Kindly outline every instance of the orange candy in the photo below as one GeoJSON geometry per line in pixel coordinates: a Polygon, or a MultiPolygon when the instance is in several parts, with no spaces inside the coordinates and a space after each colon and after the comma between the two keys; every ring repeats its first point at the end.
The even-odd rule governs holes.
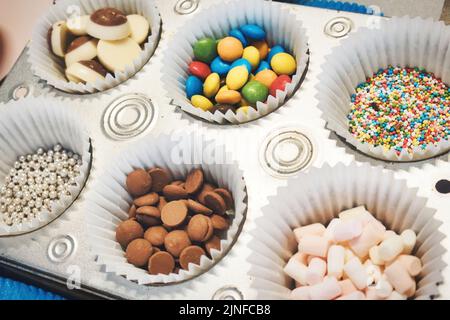
{"type": "Polygon", "coordinates": [[[255,80],[263,84],[268,88],[270,88],[272,84],[276,79],[278,77],[276,73],[273,71],[268,69],[260,71],[258,74],[257,73],[254,79],[255,80]]]}
{"type": "Polygon", "coordinates": [[[238,91],[232,90],[225,90],[218,93],[215,98],[216,102],[222,104],[235,104],[240,102],[241,100],[241,95],[238,91]]]}
{"type": "Polygon", "coordinates": [[[253,46],[257,48],[260,54],[260,59],[263,60],[266,58],[269,52],[269,47],[267,43],[268,42],[261,40],[263,41],[257,41],[252,43],[253,46]]]}
{"type": "Polygon", "coordinates": [[[243,47],[241,42],[237,39],[233,37],[226,37],[219,41],[217,49],[218,51],[219,56],[225,61],[230,62],[234,61],[242,57],[243,51],[243,47]]]}

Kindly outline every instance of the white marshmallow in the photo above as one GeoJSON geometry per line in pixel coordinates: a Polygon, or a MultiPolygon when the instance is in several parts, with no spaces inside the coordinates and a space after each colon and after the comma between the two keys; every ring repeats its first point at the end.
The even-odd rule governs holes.
{"type": "Polygon", "coordinates": [[[361,290],[367,287],[368,283],[368,275],[366,271],[366,270],[357,257],[355,257],[345,264],[344,268],[344,272],[357,288],[361,290]]]}
{"type": "Polygon", "coordinates": [[[341,246],[337,245],[334,245],[330,247],[328,251],[327,264],[328,275],[333,276],[339,279],[342,277],[344,265],[345,265],[345,248],[341,246]]]}
{"type": "Polygon", "coordinates": [[[340,213],[339,214],[339,218],[343,220],[348,220],[361,217],[363,215],[367,212],[365,206],[361,206],[357,207],[343,211],[340,213]]]}
{"type": "Polygon", "coordinates": [[[309,264],[308,269],[306,272],[306,281],[308,285],[314,285],[319,283],[322,282],[327,270],[327,264],[324,260],[314,257],[309,264]]]}
{"type": "Polygon", "coordinates": [[[412,230],[406,230],[402,232],[401,235],[403,241],[404,249],[402,253],[407,255],[411,254],[415,246],[416,242],[416,235],[414,231],[412,230]]]}
{"type": "Polygon", "coordinates": [[[393,236],[397,235],[394,231],[390,230],[389,230],[385,231],[385,232],[383,236],[383,240],[382,238],[383,241],[393,236]]]}
{"type": "Polygon", "coordinates": [[[390,237],[382,242],[379,246],[379,257],[384,261],[388,262],[393,261],[396,257],[402,253],[403,249],[403,244],[402,237],[401,237],[397,235],[390,237]]]}
{"type": "Polygon", "coordinates": [[[373,264],[378,265],[384,265],[384,261],[380,258],[379,253],[379,247],[377,246],[373,246],[369,251],[369,257],[371,260],[373,264]]]}
{"type": "Polygon", "coordinates": [[[352,259],[352,258],[356,257],[352,250],[348,249],[346,249],[345,254],[345,263],[346,263],[352,259]]]}
{"type": "Polygon", "coordinates": [[[361,235],[357,238],[349,241],[349,245],[352,250],[357,256],[361,258],[365,258],[368,254],[371,247],[378,245],[382,240],[384,232],[379,226],[378,222],[370,222],[365,226],[363,231],[361,235]]]}
{"type": "Polygon", "coordinates": [[[382,277],[377,283],[375,287],[377,296],[383,299],[384,299],[388,298],[391,294],[393,290],[393,288],[391,284],[387,281],[385,277],[382,277]]]}
{"type": "Polygon", "coordinates": [[[407,298],[407,297],[395,291],[394,290],[391,294],[386,300],[406,300],[407,298]]]}
{"type": "Polygon", "coordinates": [[[306,235],[302,237],[302,238],[298,246],[298,252],[314,256],[321,257],[325,258],[327,255],[330,242],[329,240],[323,237],[312,235],[306,235]]]}
{"type": "Polygon", "coordinates": [[[307,285],[306,279],[306,275],[308,268],[308,267],[299,261],[296,257],[297,256],[292,256],[284,268],[284,272],[290,277],[302,285],[307,285]]]}
{"type": "Polygon", "coordinates": [[[375,288],[373,287],[368,287],[370,288],[366,288],[364,292],[365,292],[365,299],[368,300],[382,300],[382,298],[378,296],[375,288]]]}
{"type": "Polygon", "coordinates": [[[415,287],[415,281],[411,277],[405,267],[398,261],[394,261],[393,263],[386,267],[385,272],[386,278],[391,284],[398,293],[404,294],[412,290],[413,287],[415,287]]]}
{"type": "Polygon", "coordinates": [[[311,300],[310,294],[309,292],[310,290],[308,286],[303,286],[295,289],[291,292],[290,298],[293,300],[311,300]]]}
{"type": "Polygon", "coordinates": [[[373,262],[369,259],[370,260],[366,260],[363,265],[365,268],[368,275],[367,285],[370,286],[377,282],[382,278],[382,274],[381,269],[380,267],[372,263],[373,262]]]}
{"type": "Polygon", "coordinates": [[[332,219],[326,228],[325,232],[323,234],[324,237],[334,242],[334,234],[333,236],[335,226],[341,222],[339,218],[336,218],[332,219]]]}
{"type": "Polygon", "coordinates": [[[353,219],[346,221],[341,221],[334,226],[333,235],[334,241],[338,243],[343,242],[345,242],[351,240],[360,236],[363,230],[363,225],[361,221],[353,219]]]}
{"type": "Polygon", "coordinates": [[[364,300],[366,299],[365,295],[361,292],[360,291],[357,291],[350,293],[346,295],[342,295],[342,296],[336,299],[337,300],[364,300]]]}
{"type": "Polygon", "coordinates": [[[130,37],[134,40],[139,44],[142,44],[147,38],[150,30],[150,26],[148,20],[144,17],[140,15],[134,14],[132,15],[128,15],[127,18],[131,31],[130,37]]]}
{"type": "Polygon", "coordinates": [[[400,255],[397,259],[397,261],[401,263],[412,277],[417,277],[415,276],[419,275],[422,270],[422,264],[420,259],[414,256],[408,255],[400,255]]]}
{"type": "Polygon", "coordinates": [[[327,277],[323,282],[309,287],[310,289],[309,293],[312,300],[331,300],[336,298],[341,295],[342,291],[340,286],[337,280],[333,277],[327,277]]]}
{"type": "Polygon", "coordinates": [[[294,234],[296,238],[297,242],[300,242],[303,236],[307,235],[311,235],[322,236],[324,233],[326,229],[325,228],[322,224],[318,223],[314,224],[313,224],[306,226],[301,227],[294,229],[294,234]]]}
{"type": "Polygon", "coordinates": [[[340,287],[341,285],[342,295],[346,295],[358,290],[354,285],[352,281],[350,279],[346,279],[346,280],[339,281],[339,283],[340,287]]]}

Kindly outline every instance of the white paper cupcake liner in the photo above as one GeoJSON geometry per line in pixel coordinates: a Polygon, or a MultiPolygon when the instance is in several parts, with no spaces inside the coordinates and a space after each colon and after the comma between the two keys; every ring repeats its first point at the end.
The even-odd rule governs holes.
{"type": "Polygon", "coordinates": [[[345,139],[363,153],[379,159],[393,161],[415,161],[433,157],[450,150],[450,140],[443,140],[436,145],[430,144],[424,149],[415,146],[412,153],[404,149],[399,155],[392,149],[386,150],[382,147],[360,142],[349,131],[347,116],[351,108],[351,95],[356,93],[355,89],[360,83],[365,82],[367,77],[371,77],[381,68],[385,69],[388,65],[403,67],[418,67],[434,74],[450,86],[450,28],[442,22],[437,22],[415,18],[404,17],[381,21],[378,29],[363,28],[343,41],[341,46],[334,49],[323,66],[318,87],[319,108],[323,111],[323,116],[328,122],[329,128],[345,139]]]}
{"type": "Polygon", "coordinates": [[[174,98],[174,104],[179,105],[185,112],[213,123],[230,123],[234,124],[243,123],[260,118],[272,112],[285,103],[287,99],[291,97],[300,84],[303,75],[306,70],[309,57],[306,32],[301,23],[292,12],[286,9],[282,9],[279,4],[261,0],[247,0],[245,1],[225,1],[196,15],[194,19],[202,23],[189,22],[174,36],[165,54],[163,75],[162,80],[170,98],[174,98]],[[250,108],[248,114],[241,111],[235,113],[230,110],[225,114],[217,111],[213,114],[202,110],[193,106],[185,94],[185,82],[188,76],[188,66],[194,59],[193,46],[196,41],[205,37],[212,37],[218,39],[227,35],[231,29],[239,27],[248,23],[258,24],[265,29],[269,46],[279,44],[295,57],[297,62],[297,68],[291,83],[287,85],[285,91],[277,91],[276,97],[268,96],[267,103],[257,102],[256,109],[250,108]]]}
{"type": "Polygon", "coordinates": [[[91,161],[90,144],[89,134],[81,124],[82,120],[56,100],[45,98],[26,98],[15,102],[11,102],[5,105],[0,105],[0,184],[3,185],[4,179],[20,156],[35,153],[38,148],[50,149],[57,144],[61,144],[63,148],[68,149],[81,156],[82,162],[80,173],[76,178],[76,185],[69,188],[70,196],[64,194],[60,199],[51,202],[51,211],[41,211],[38,217],[26,223],[10,226],[6,225],[0,218],[0,236],[9,236],[27,233],[42,227],[54,220],[60,215],[75,201],[84,185],[88,176],[91,161]]]}
{"type": "Polygon", "coordinates": [[[445,265],[442,258],[446,251],[440,242],[446,237],[438,228],[443,224],[434,218],[435,210],[426,207],[426,199],[417,196],[417,189],[408,188],[405,180],[395,179],[393,172],[369,166],[352,164],[348,166],[339,164],[334,167],[327,166],[313,169],[309,172],[289,181],[286,187],[279,188],[277,195],[269,198],[269,205],[263,208],[263,216],[256,220],[256,226],[252,233],[252,239],[249,245],[254,252],[248,260],[252,264],[249,274],[253,279],[251,286],[256,290],[258,299],[288,299],[293,285],[293,280],[283,273],[283,269],[289,259],[297,250],[297,243],[292,229],[317,222],[327,224],[342,211],[362,205],[388,228],[398,233],[406,229],[413,229],[417,235],[417,243],[413,254],[421,259],[424,268],[417,278],[417,291],[414,299],[430,299],[439,295],[438,283],[442,283],[443,277],[441,272],[445,265]]]}
{"type": "Polygon", "coordinates": [[[116,86],[130,78],[138,72],[147,62],[153,54],[157,46],[161,29],[161,18],[153,0],[59,0],[55,5],[51,6],[47,13],[39,21],[33,32],[28,55],[28,60],[35,75],[44,80],[50,85],[58,89],[71,93],[92,93],[106,90],[116,86]],[[149,22],[151,31],[139,57],[134,60],[132,64],[126,67],[125,71],[115,72],[113,76],[110,72],[104,80],[98,80],[94,83],[89,83],[85,84],[79,83],[69,82],[65,76],[64,63],[61,58],[57,57],[50,52],[47,41],[47,33],[50,27],[56,22],[80,15],[87,15],[91,14],[97,10],[106,7],[112,7],[120,10],[128,14],[139,14],[144,16],[149,22]]]}
{"type": "Polygon", "coordinates": [[[224,153],[222,147],[215,147],[211,142],[207,142],[198,135],[185,133],[177,138],[173,135],[161,135],[157,137],[148,137],[132,147],[114,160],[114,164],[106,170],[93,187],[91,193],[87,195],[86,209],[89,241],[98,263],[104,266],[105,271],[118,275],[142,285],[153,284],[166,284],[184,281],[192,278],[208,270],[224,256],[231,248],[239,233],[245,219],[246,207],[246,188],[242,173],[237,164],[233,162],[222,161],[224,153]],[[212,250],[211,257],[203,256],[199,265],[189,264],[189,270],[180,270],[178,274],[173,273],[169,275],[149,275],[146,270],[138,268],[128,263],[125,257],[125,253],[115,238],[116,229],[119,223],[128,218],[128,212],[132,199],[127,190],[125,184],[127,174],[137,168],[150,168],[159,167],[169,169],[175,179],[185,178],[190,171],[195,168],[202,168],[205,175],[205,180],[215,182],[219,186],[229,189],[233,194],[235,210],[226,212],[234,218],[225,238],[221,240],[221,250],[212,250]]]}

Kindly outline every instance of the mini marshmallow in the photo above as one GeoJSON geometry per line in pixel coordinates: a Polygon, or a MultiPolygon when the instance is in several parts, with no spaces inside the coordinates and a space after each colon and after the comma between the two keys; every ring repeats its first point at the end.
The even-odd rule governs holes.
{"type": "Polygon", "coordinates": [[[369,257],[373,264],[381,266],[382,265],[384,265],[384,261],[380,258],[379,253],[379,247],[377,246],[373,246],[369,251],[369,257]]]}
{"type": "Polygon", "coordinates": [[[358,290],[350,279],[346,279],[346,280],[339,281],[339,285],[341,286],[342,294],[343,295],[347,295],[354,292],[358,290]]]}
{"type": "Polygon", "coordinates": [[[352,258],[356,257],[354,253],[350,249],[346,249],[345,254],[345,263],[346,263],[352,259],[352,258]]]}
{"type": "Polygon", "coordinates": [[[344,220],[348,220],[361,217],[363,215],[367,212],[365,206],[360,206],[355,208],[354,208],[343,211],[338,215],[340,219],[344,220]]]}
{"type": "Polygon", "coordinates": [[[364,292],[365,292],[365,299],[368,300],[382,300],[382,298],[378,296],[378,295],[375,288],[373,287],[368,287],[370,288],[366,288],[364,292]]]}
{"type": "Polygon", "coordinates": [[[381,268],[378,266],[372,263],[373,262],[369,259],[370,260],[366,260],[363,265],[365,268],[368,275],[367,285],[370,286],[380,280],[382,276],[381,268]]]}
{"type": "Polygon", "coordinates": [[[416,282],[414,281],[412,286],[404,293],[405,296],[409,298],[414,296],[416,292],[416,282]]]}
{"type": "Polygon", "coordinates": [[[312,235],[306,235],[302,237],[302,238],[298,246],[298,252],[306,254],[326,258],[330,244],[329,240],[323,237],[312,235]]]}
{"type": "Polygon", "coordinates": [[[375,288],[377,296],[383,299],[385,299],[389,297],[393,291],[393,288],[391,284],[387,281],[385,277],[382,277],[377,283],[375,286],[375,288]]]}
{"type": "Polygon", "coordinates": [[[294,289],[291,293],[290,298],[293,300],[311,300],[310,294],[310,290],[308,286],[305,286],[294,289]]]}
{"type": "Polygon", "coordinates": [[[386,300],[406,300],[407,298],[407,297],[395,291],[394,290],[391,294],[386,300]]]}
{"type": "Polygon", "coordinates": [[[297,242],[300,242],[303,236],[308,235],[322,236],[324,233],[326,229],[325,228],[322,224],[318,223],[314,224],[312,224],[307,226],[301,227],[294,229],[294,234],[296,238],[297,242]]]}
{"type": "Polygon", "coordinates": [[[327,263],[323,260],[319,258],[313,258],[309,264],[308,268],[306,272],[306,279],[305,279],[308,285],[315,285],[322,282],[327,270],[327,263]]]}
{"type": "Polygon", "coordinates": [[[368,255],[370,248],[374,246],[379,244],[382,240],[384,232],[377,224],[378,223],[370,222],[364,227],[362,234],[357,238],[349,241],[349,245],[353,252],[360,258],[364,258],[368,255]]]}
{"type": "Polygon", "coordinates": [[[323,236],[333,242],[334,242],[334,234],[333,236],[335,226],[340,223],[340,219],[339,218],[336,218],[332,219],[326,228],[325,233],[324,231],[323,236]]]}
{"type": "Polygon", "coordinates": [[[388,262],[393,261],[396,257],[402,253],[404,247],[403,246],[403,242],[402,237],[396,235],[390,237],[382,242],[379,246],[379,257],[384,261],[388,262]]]}
{"type": "Polygon", "coordinates": [[[398,293],[404,294],[412,289],[415,285],[415,281],[411,277],[405,267],[399,261],[395,261],[387,267],[384,272],[385,272],[386,278],[391,284],[398,293]]]}
{"type": "Polygon", "coordinates": [[[337,280],[333,277],[327,277],[323,282],[309,287],[310,296],[312,300],[331,300],[336,298],[341,295],[342,291],[340,286],[337,280]]]}
{"type": "Polygon", "coordinates": [[[366,270],[357,257],[353,257],[349,262],[345,264],[344,268],[344,272],[357,288],[361,290],[367,287],[368,275],[366,271],[366,270]]]}
{"type": "Polygon", "coordinates": [[[416,235],[414,231],[412,230],[406,230],[401,233],[401,237],[403,241],[404,248],[402,253],[407,255],[411,254],[413,250],[416,243],[416,235]]]}
{"type": "Polygon", "coordinates": [[[329,248],[328,252],[327,263],[327,274],[331,276],[333,276],[339,279],[342,277],[344,265],[345,265],[345,251],[346,251],[344,247],[338,245],[334,245],[329,248]]]}
{"type": "Polygon", "coordinates": [[[389,230],[385,231],[385,232],[383,236],[383,241],[393,236],[397,235],[394,231],[390,230],[389,230]]]}
{"type": "Polygon", "coordinates": [[[350,293],[346,295],[342,295],[342,296],[336,299],[337,300],[364,300],[366,299],[365,295],[361,292],[360,291],[357,291],[350,293]]]}
{"type": "Polygon", "coordinates": [[[308,268],[308,267],[299,261],[295,255],[294,256],[290,258],[290,259],[284,268],[284,272],[290,277],[292,278],[300,284],[303,285],[307,285],[306,279],[306,275],[308,268]]]}
{"type": "Polygon", "coordinates": [[[401,263],[405,268],[408,272],[410,276],[414,277],[418,275],[419,275],[422,270],[422,264],[420,259],[414,256],[408,255],[400,255],[397,259],[397,261],[401,263]]]}
{"type": "Polygon", "coordinates": [[[333,229],[333,235],[334,241],[338,243],[343,242],[345,242],[351,240],[360,236],[363,230],[363,226],[362,222],[358,220],[352,219],[353,220],[343,221],[341,220],[338,224],[337,222],[335,226],[333,229]]]}

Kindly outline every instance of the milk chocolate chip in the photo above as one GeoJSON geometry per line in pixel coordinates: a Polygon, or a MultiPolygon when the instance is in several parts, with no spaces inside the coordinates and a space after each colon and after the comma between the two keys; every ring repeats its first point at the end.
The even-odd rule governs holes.
{"type": "Polygon", "coordinates": [[[211,256],[211,251],[214,249],[220,251],[221,247],[221,241],[219,237],[215,235],[214,234],[205,244],[205,248],[210,256],[211,256]]]}
{"type": "Polygon", "coordinates": [[[136,211],[136,218],[138,221],[146,226],[153,226],[157,225],[161,223],[160,220],[161,214],[158,208],[150,206],[145,206],[143,207],[139,207],[136,211]]]}
{"type": "Polygon", "coordinates": [[[211,219],[204,215],[199,214],[192,217],[187,227],[187,231],[190,239],[197,242],[204,242],[211,238],[214,230],[211,219]]]}
{"type": "Polygon", "coordinates": [[[118,226],[116,230],[116,239],[123,248],[126,248],[130,242],[138,238],[142,238],[144,233],[143,229],[139,223],[133,220],[128,220],[121,222],[118,226]]]}
{"type": "Polygon", "coordinates": [[[202,190],[199,193],[197,197],[197,199],[201,204],[205,205],[205,200],[204,198],[207,192],[213,191],[215,188],[214,186],[208,183],[205,183],[203,186],[202,190]]]}
{"type": "Polygon", "coordinates": [[[214,229],[221,231],[227,230],[229,227],[229,222],[222,216],[215,214],[211,216],[211,221],[214,229]]]}
{"type": "Polygon", "coordinates": [[[199,191],[202,187],[204,180],[204,175],[202,170],[200,169],[196,169],[192,171],[191,171],[187,177],[185,184],[185,189],[189,194],[193,194],[199,191]]]}
{"type": "Polygon", "coordinates": [[[142,267],[146,266],[151,255],[153,250],[150,242],[144,239],[135,239],[128,245],[126,251],[126,255],[127,261],[137,267],[142,267]]]}
{"type": "Polygon", "coordinates": [[[166,236],[168,233],[166,229],[164,227],[160,226],[157,226],[147,229],[144,235],[144,238],[150,242],[153,246],[157,246],[158,247],[163,245],[164,244],[164,240],[166,236]]]}
{"type": "Polygon", "coordinates": [[[225,202],[227,210],[229,210],[233,209],[234,205],[233,197],[229,191],[223,188],[218,188],[213,191],[218,194],[222,197],[225,202]]]}
{"type": "Polygon", "coordinates": [[[203,214],[208,215],[212,214],[212,210],[208,208],[200,203],[190,199],[188,200],[187,201],[187,205],[189,210],[196,214],[203,214]]]}
{"type": "Polygon", "coordinates": [[[214,192],[207,192],[204,197],[205,205],[209,208],[213,210],[213,212],[223,215],[225,212],[227,207],[226,206],[224,199],[218,194],[214,192]]]}
{"type": "Polygon", "coordinates": [[[192,263],[198,265],[200,265],[200,261],[202,256],[205,255],[205,252],[201,247],[197,246],[189,246],[182,251],[180,255],[180,264],[183,269],[188,270],[189,264],[192,263]]]}
{"type": "Polygon", "coordinates": [[[136,216],[136,211],[137,209],[135,205],[132,205],[129,210],[128,213],[129,218],[135,218],[136,216]]]}
{"type": "Polygon", "coordinates": [[[172,181],[172,179],[171,175],[167,170],[159,168],[155,168],[148,171],[150,175],[152,178],[152,191],[157,192],[161,192],[165,186],[169,185],[172,181]]]}
{"type": "MultiPolygon", "coordinates": [[[[134,202],[135,205],[139,207],[144,206],[152,206],[158,203],[159,199],[159,195],[157,193],[153,192],[152,193],[145,195],[135,199],[134,202]]],[[[152,183],[153,185],[153,181],[152,179],[152,183]]]]}
{"type": "Polygon", "coordinates": [[[150,175],[144,169],[138,169],[128,174],[126,181],[127,190],[132,196],[137,197],[141,196],[149,192],[152,186],[152,180],[150,175]]]}
{"type": "Polygon", "coordinates": [[[170,201],[175,200],[185,199],[188,198],[188,194],[185,189],[179,186],[175,185],[168,185],[163,188],[163,192],[164,196],[170,201]]]}
{"type": "Polygon", "coordinates": [[[164,245],[167,251],[173,255],[175,257],[179,257],[180,254],[182,250],[191,245],[191,242],[188,235],[185,231],[181,230],[174,230],[167,234],[164,240],[164,245]]]}
{"type": "Polygon", "coordinates": [[[171,227],[176,227],[182,224],[185,220],[187,216],[188,210],[186,205],[184,201],[181,200],[177,201],[172,201],[165,205],[161,213],[161,219],[164,225],[171,227]]]}
{"type": "Polygon", "coordinates": [[[162,210],[167,203],[166,199],[164,198],[166,197],[161,196],[160,195],[158,204],[158,208],[162,213],[162,210]]]}
{"type": "Polygon", "coordinates": [[[156,253],[151,256],[148,262],[148,269],[149,273],[153,275],[162,274],[167,275],[171,273],[175,267],[175,262],[173,256],[167,252],[161,251],[156,253]]]}

